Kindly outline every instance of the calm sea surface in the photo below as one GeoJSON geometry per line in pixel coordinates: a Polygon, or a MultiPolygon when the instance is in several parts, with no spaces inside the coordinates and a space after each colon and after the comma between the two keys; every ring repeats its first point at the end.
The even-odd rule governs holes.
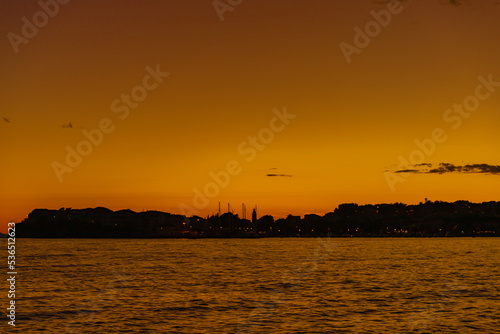
{"type": "MultiPolygon", "coordinates": [[[[500,240],[492,238],[378,239],[291,239],[104,240],[40,240],[16,239],[18,272],[16,291],[16,328],[8,327],[6,317],[0,327],[2,332],[36,333],[40,332],[55,333],[500,333],[500,240]]],[[[5,296],[9,287],[4,283],[5,296]]],[[[1,248],[6,249],[4,239],[1,248]]]]}

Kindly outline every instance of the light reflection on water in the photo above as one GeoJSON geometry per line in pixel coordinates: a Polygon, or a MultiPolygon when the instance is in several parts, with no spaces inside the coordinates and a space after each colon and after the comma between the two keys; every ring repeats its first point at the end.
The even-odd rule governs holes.
{"type": "Polygon", "coordinates": [[[17,240],[18,274],[16,301],[17,316],[14,332],[31,333],[43,332],[56,333],[312,333],[495,333],[500,327],[499,256],[500,244],[495,238],[410,239],[291,239],[113,240],[17,240]]]}

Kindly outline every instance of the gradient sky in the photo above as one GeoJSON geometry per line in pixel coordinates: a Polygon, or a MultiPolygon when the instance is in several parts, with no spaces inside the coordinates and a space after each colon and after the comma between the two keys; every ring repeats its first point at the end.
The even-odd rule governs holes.
{"type": "Polygon", "coordinates": [[[202,216],[217,212],[218,202],[229,203],[241,215],[241,202],[249,208],[258,205],[259,215],[270,214],[280,217],[286,214],[325,213],[346,202],[367,203],[396,202],[417,203],[425,199],[451,201],[462,200],[481,201],[500,200],[500,176],[483,173],[412,173],[392,191],[386,180],[386,171],[397,172],[400,155],[407,158],[417,147],[414,141],[430,138],[433,130],[441,127],[449,138],[424,159],[426,163],[480,164],[499,165],[500,87],[455,130],[442,119],[445,111],[474,93],[480,76],[500,81],[500,5],[494,0],[471,0],[457,7],[438,0],[416,0],[403,3],[403,9],[348,63],[339,46],[342,42],[354,45],[355,27],[362,27],[374,19],[369,12],[387,9],[387,4],[368,0],[331,1],[255,0],[242,2],[220,20],[211,0],[102,1],[98,0],[70,1],[15,52],[7,34],[22,35],[23,16],[33,23],[33,16],[42,9],[36,1],[1,1],[0,86],[0,230],[5,232],[8,221],[20,221],[35,208],[88,207],[105,206],[111,209],[156,210],[180,213],[179,204],[193,205],[194,188],[202,189],[211,179],[208,173],[221,171],[231,159],[240,162],[242,171],[199,211],[202,216]],[[81,130],[98,128],[103,118],[111,119],[115,127],[71,173],[65,173],[60,183],[51,163],[65,163],[67,145],[74,148],[85,138],[81,130]],[[147,67],[157,67],[170,74],[123,120],[110,108],[113,101],[142,83],[147,67]],[[268,126],[274,111],[285,108],[296,116],[250,163],[238,152],[238,145],[268,126]],[[267,174],[292,175],[272,177],[267,174]]]}

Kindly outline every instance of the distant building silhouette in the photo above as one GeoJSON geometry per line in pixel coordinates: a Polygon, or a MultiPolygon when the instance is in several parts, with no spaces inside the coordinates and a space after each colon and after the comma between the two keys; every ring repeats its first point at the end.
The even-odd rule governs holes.
{"type": "Polygon", "coordinates": [[[257,221],[257,215],[256,208],[254,208],[252,214],[252,223],[256,223],[257,221]]]}
{"type": "Polygon", "coordinates": [[[308,213],[304,217],[291,215],[274,221],[273,216],[266,215],[257,220],[257,206],[252,211],[252,221],[242,219],[232,212],[204,217],[192,216],[187,225],[185,216],[156,211],[135,212],[131,210],[113,211],[102,207],[82,209],[62,208],[58,210],[36,209],[31,212],[26,219],[16,225],[16,236],[39,238],[161,238],[239,237],[245,238],[264,237],[323,237],[327,236],[344,237],[433,237],[484,236],[492,237],[500,235],[500,202],[473,203],[466,201],[459,201],[452,203],[427,200],[425,204],[409,205],[401,203],[369,205],[341,204],[335,210],[322,216],[308,213]]]}

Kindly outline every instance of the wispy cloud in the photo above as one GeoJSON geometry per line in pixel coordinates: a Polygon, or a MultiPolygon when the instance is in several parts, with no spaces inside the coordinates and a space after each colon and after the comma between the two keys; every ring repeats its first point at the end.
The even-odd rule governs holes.
{"type": "Polygon", "coordinates": [[[396,173],[402,173],[425,174],[445,174],[449,173],[476,174],[481,174],[500,175],[500,166],[496,165],[482,164],[478,164],[456,165],[449,163],[440,163],[439,165],[435,165],[428,163],[424,163],[415,165],[413,169],[405,169],[397,170],[396,173]]]}
{"type": "Polygon", "coordinates": [[[272,172],[267,172],[269,173],[265,175],[268,177],[292,177],[293,175],[283,173],[279,173],[278,170],[279,169],[275,167],[267,169],[270,171],[274,171],[272,172]]]}
{"type": "Polygon", "coordinates": [[[415,169],[402,169],[404,170],[399,170],[395,172],[397,173],[416,173],[419,171],[415,169]]]}
{"type": "Polygon", "coordinates": [[[8,118],[2,117],[5,122],[10,123],[10,120],[8,118]]]}

